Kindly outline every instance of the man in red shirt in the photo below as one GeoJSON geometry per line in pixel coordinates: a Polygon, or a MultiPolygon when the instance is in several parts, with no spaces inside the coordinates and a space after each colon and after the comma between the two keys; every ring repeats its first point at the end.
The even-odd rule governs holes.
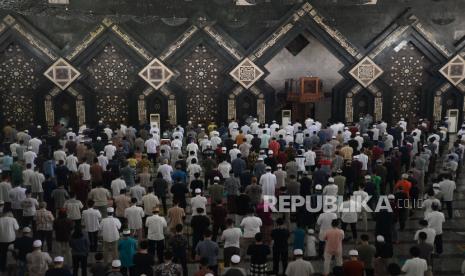
{"type": "Polygon", "coordinates": [[[344,262],[343,267],[344,275],[357,276],[363,276],[364,274],[364,263],[359,260],[358,259],[358,251],[356,250],[350,250],[349,252],[350,260],[344,262]]]}
{"type": "Polygon", "coordinates": [[[403,174],[402,177],[402,179],[397,182],[394,188],[394,190],[398,190],[400,186],[402,189],[407,196],[408,199],[409,197],[410,190],[412,186],[411,182],[407,180],[409,176],[407,175],[409,174],[403,174]]]}

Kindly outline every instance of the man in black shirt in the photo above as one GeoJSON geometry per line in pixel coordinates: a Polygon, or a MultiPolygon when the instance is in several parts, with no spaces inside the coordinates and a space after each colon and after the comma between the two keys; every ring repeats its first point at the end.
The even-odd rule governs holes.
{"type": "Polygon", "coordinates": [[[33,248],[33,243],[34,239],[31,236],[31,229],[28,227],[24,227],[22,230],[23,235],[15,240],[14,245],[14,249],[16,250],[17,254],[17,258],[19,265],[20,271],[26,272],[26,256],[27,254],[32,252],[33,248]]]}
{"type": "Polygon", "coordinates": [[[186,194],[189,192],[185,184],[181,182],[176,182],[171,188],[171,192],[173,195],[173,200],[177,200],[175,201],[179,202],[179,206],[185,209],[187,204],[186,201],[186,194]]]}
{"type": "Polygon", "coordinates": [[[195,256],[195,249],[199,241],[202,240],[205,231],[210,225],[210,220],[204,213],[204,209],[202,208],[197,208],[197,215],[192,216],[191,220],[192,234],[192,253],[193,259],[195,256]]]}
{"type": "Polygon", "coordinates": [[[247,250],[247,255],[250,255],[250,275],[266,275],[267,269],[267,257],[271,252],[271,251],[268,245],[263,244],[263,234],[258,232],[255,236],[255,244],[250,245],[247,250]]]}
{"type": "Polygon", "coordinates": [[[153,275],[153,271],[152,266],[155,265],[154,259],[152,255],[148,254],[148,243],[145,239],[139,243],[139,249],[137,253],[133,256],[133,261],[134,265],[133,268],[133,272],[130,274],[134,276],[139,276],[144,274],[147,275],[153,275]]]}
{"type": "Polygon", "coordinates": [[[63,268],[63,265],[64,259],[62,256],[58,256],[54,258],[54,263],[53,268],[50,268],[45,274],[45,276],[72,276],[72,274],[70,271],[70,270],[63,268]]]}
{"type": "Polygon", "coordinates": [[[279,275],[279,261],[281,260],[283,268],[283,273],[285,273],[288,262],[288,246],[289,230],[285,227],[283,218],[278,218],[276,222],[277,222],[278,227],[272,230],[271,235],[273,242],[273,274],[279,275]]]}

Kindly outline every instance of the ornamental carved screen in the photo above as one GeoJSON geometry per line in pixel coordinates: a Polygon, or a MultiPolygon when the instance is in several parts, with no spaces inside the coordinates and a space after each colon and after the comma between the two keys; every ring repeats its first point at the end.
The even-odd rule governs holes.
{"type": "Polygon", "coordinates": [[[225,66],[223,62],[217,57],[206,46],[201,44],[195,47],[193,51],[186,57],[182,61],[178,68],[181,75],[178,82],[187,93],[186,98],[187,116],[188,120],[205,123],[216,120],[219,88],[224,78],[223,70],[225,66]]]}
{"type": "Polygon", "coordinates": [[[392,121],[396,122],[402,118],[417,118],[420,111],[420,104],[422,87],[425,83],[428,77],[426,70],[430,65],[429,60],[411,43],[407,43],[399,49],[394,50],[387,63],[384,67],[386,69],[383,77],[387,84],[391,87],[393,92],[392,99],[392,121]]]}

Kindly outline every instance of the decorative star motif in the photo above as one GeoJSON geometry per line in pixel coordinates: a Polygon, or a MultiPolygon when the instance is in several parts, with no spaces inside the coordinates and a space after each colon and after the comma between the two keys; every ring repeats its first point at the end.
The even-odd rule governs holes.
{"type": "Polygon", "coordinates": [[[384,71],[372,60],[368,57],[363,58],[358,64],[355,65],[353,69],[349,72],[351,76],[359,82],[363,87],[367,87],[383,74],[384,71]]]}
{"type": "Polygon", "coordinates": [[[158,89],[164,85],[164,84],[170,80],[174,73],[159,60],[156,58],[151,61],[148,65],[139,72],[139,76],[143,79],[154,88],[158,89]]]}
{"type": "Polygon", "coordinates": [[[259,80],[264,74],[264,72],[248,58],[246,58],[230,72],[230,76],[235,80],[240,83],[243,87],[247,89],[249,88],[259,80]]]}
{"type": "Polygon", "coordinates": [[[45,71],[44,75],[56,85],[61,89],[64,90],[75,80],[82,74],[77,70],[65,60],[62,58],[60,58],[52,65],[45,71]]]}
{"type": "Polygon", "coordinates": [[[440,69],[440,73],[455,86],[461,83],[465,78],[465,60],[459,55],[457,55],[453,58],[446,64],[440,69]]]}

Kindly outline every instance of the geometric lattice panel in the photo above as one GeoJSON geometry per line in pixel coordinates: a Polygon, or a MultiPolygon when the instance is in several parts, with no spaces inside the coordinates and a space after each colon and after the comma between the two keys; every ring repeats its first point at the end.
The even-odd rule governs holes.
{"type": "Polygon", "coordinates": [[[28,125],[33,122],[33,106],[32,97],[23,92],[15,91],[17,92],[7,92],[2,94],[2,111],[5,121],[23,125],[23,127],[28,125]]]}
{"type": "Polygon", "coordinates": [[[75,80],[80,76],[80,72],[78,71],[64,59],[60,58],[51,66],[47,70],[44,74],[45,76],[63,90],[64,90],[75,80]]]}
{"type": "Polygon", "coordinates": [[[96,91],[111,91],[112,93],[126,91],[134,85],[136,81],[136,67],[132,61],[120,50],[111,44],[107,44],[102,51],[89,62],[87,69],[89,72],[89,81],[92,89],[96,91]]]}
{"type": "Polygon", "coordinates": [[[35,58],[28,56],[22,48],[17,43],[11,43],[2,54],[0,65],[0,90],[12,90],[35,89],[38,85],[39,79],[37,75],[39,74],[38,64],[35,58]]]}
{"type": "Polygon", "coordinates": [[[183,89],[189,92],[186,103],[188,120],[199,123],[209,122],[216,119],[218,110],[217,105],[218,93],[224,79],[223,74],[225,64],[204,45],[200,44],[187,56],[183,60],[177,68],[181,75],[176,81],[183,87],[183,89]]]}
{"type": "Polygon", "coordinates": [[[128,116],[128,107],[125,95],[97,95],[97,117],[105,123],[119,123],[126,120],[128,116]]]}
{"type": "Polygon", "coordinates": [[[414,121],[418,117],[422,95],[422,87],[427,81],[429,77],[427,73],[426,69],[431,67],[431,63],[421,51],[412,43],[407,43],[397,50],[393,52],[385,63],[386,71],[382,78],[392,89],[392,106],[391,115],[393,121],[397,121],[401,118],[409,118],[414,121]]]}
{"type": "Polygon", "coordinates": [[[352,77],[360,83],[363,87],[367,87],[373,82],[380,76],[383,74],[383,70],[375,63],[368,57],[366,57],[360,61],[357,65],[355,65],[353,69],[349,72],[352,77]]]}
{"type": "Polygon", "coordinates": [[[139,72],[139,76],[142,78],[155,89],[158,89],[162,86],[174,75],[172,71],[168,68],[160,61],[156,58],[151,62],[143,69],[139,72]]]}
{"type": "Polygon", "coordinates": [[[264,72],[248,58],[246,58],[230,72],[230,76],[235,80],[240,83],[243,87],[247,89],[251,87],[254,83],[260,79],[260,77],[264,75],[264,72]]]}
{"type": "Polygon", "coordinates": [[[458,55],[453,58],[445,65],[440,69],[440,73],[453,84],[457,85],[462,82],[465,78],[465,60],[459,55],[458,55]]]}

